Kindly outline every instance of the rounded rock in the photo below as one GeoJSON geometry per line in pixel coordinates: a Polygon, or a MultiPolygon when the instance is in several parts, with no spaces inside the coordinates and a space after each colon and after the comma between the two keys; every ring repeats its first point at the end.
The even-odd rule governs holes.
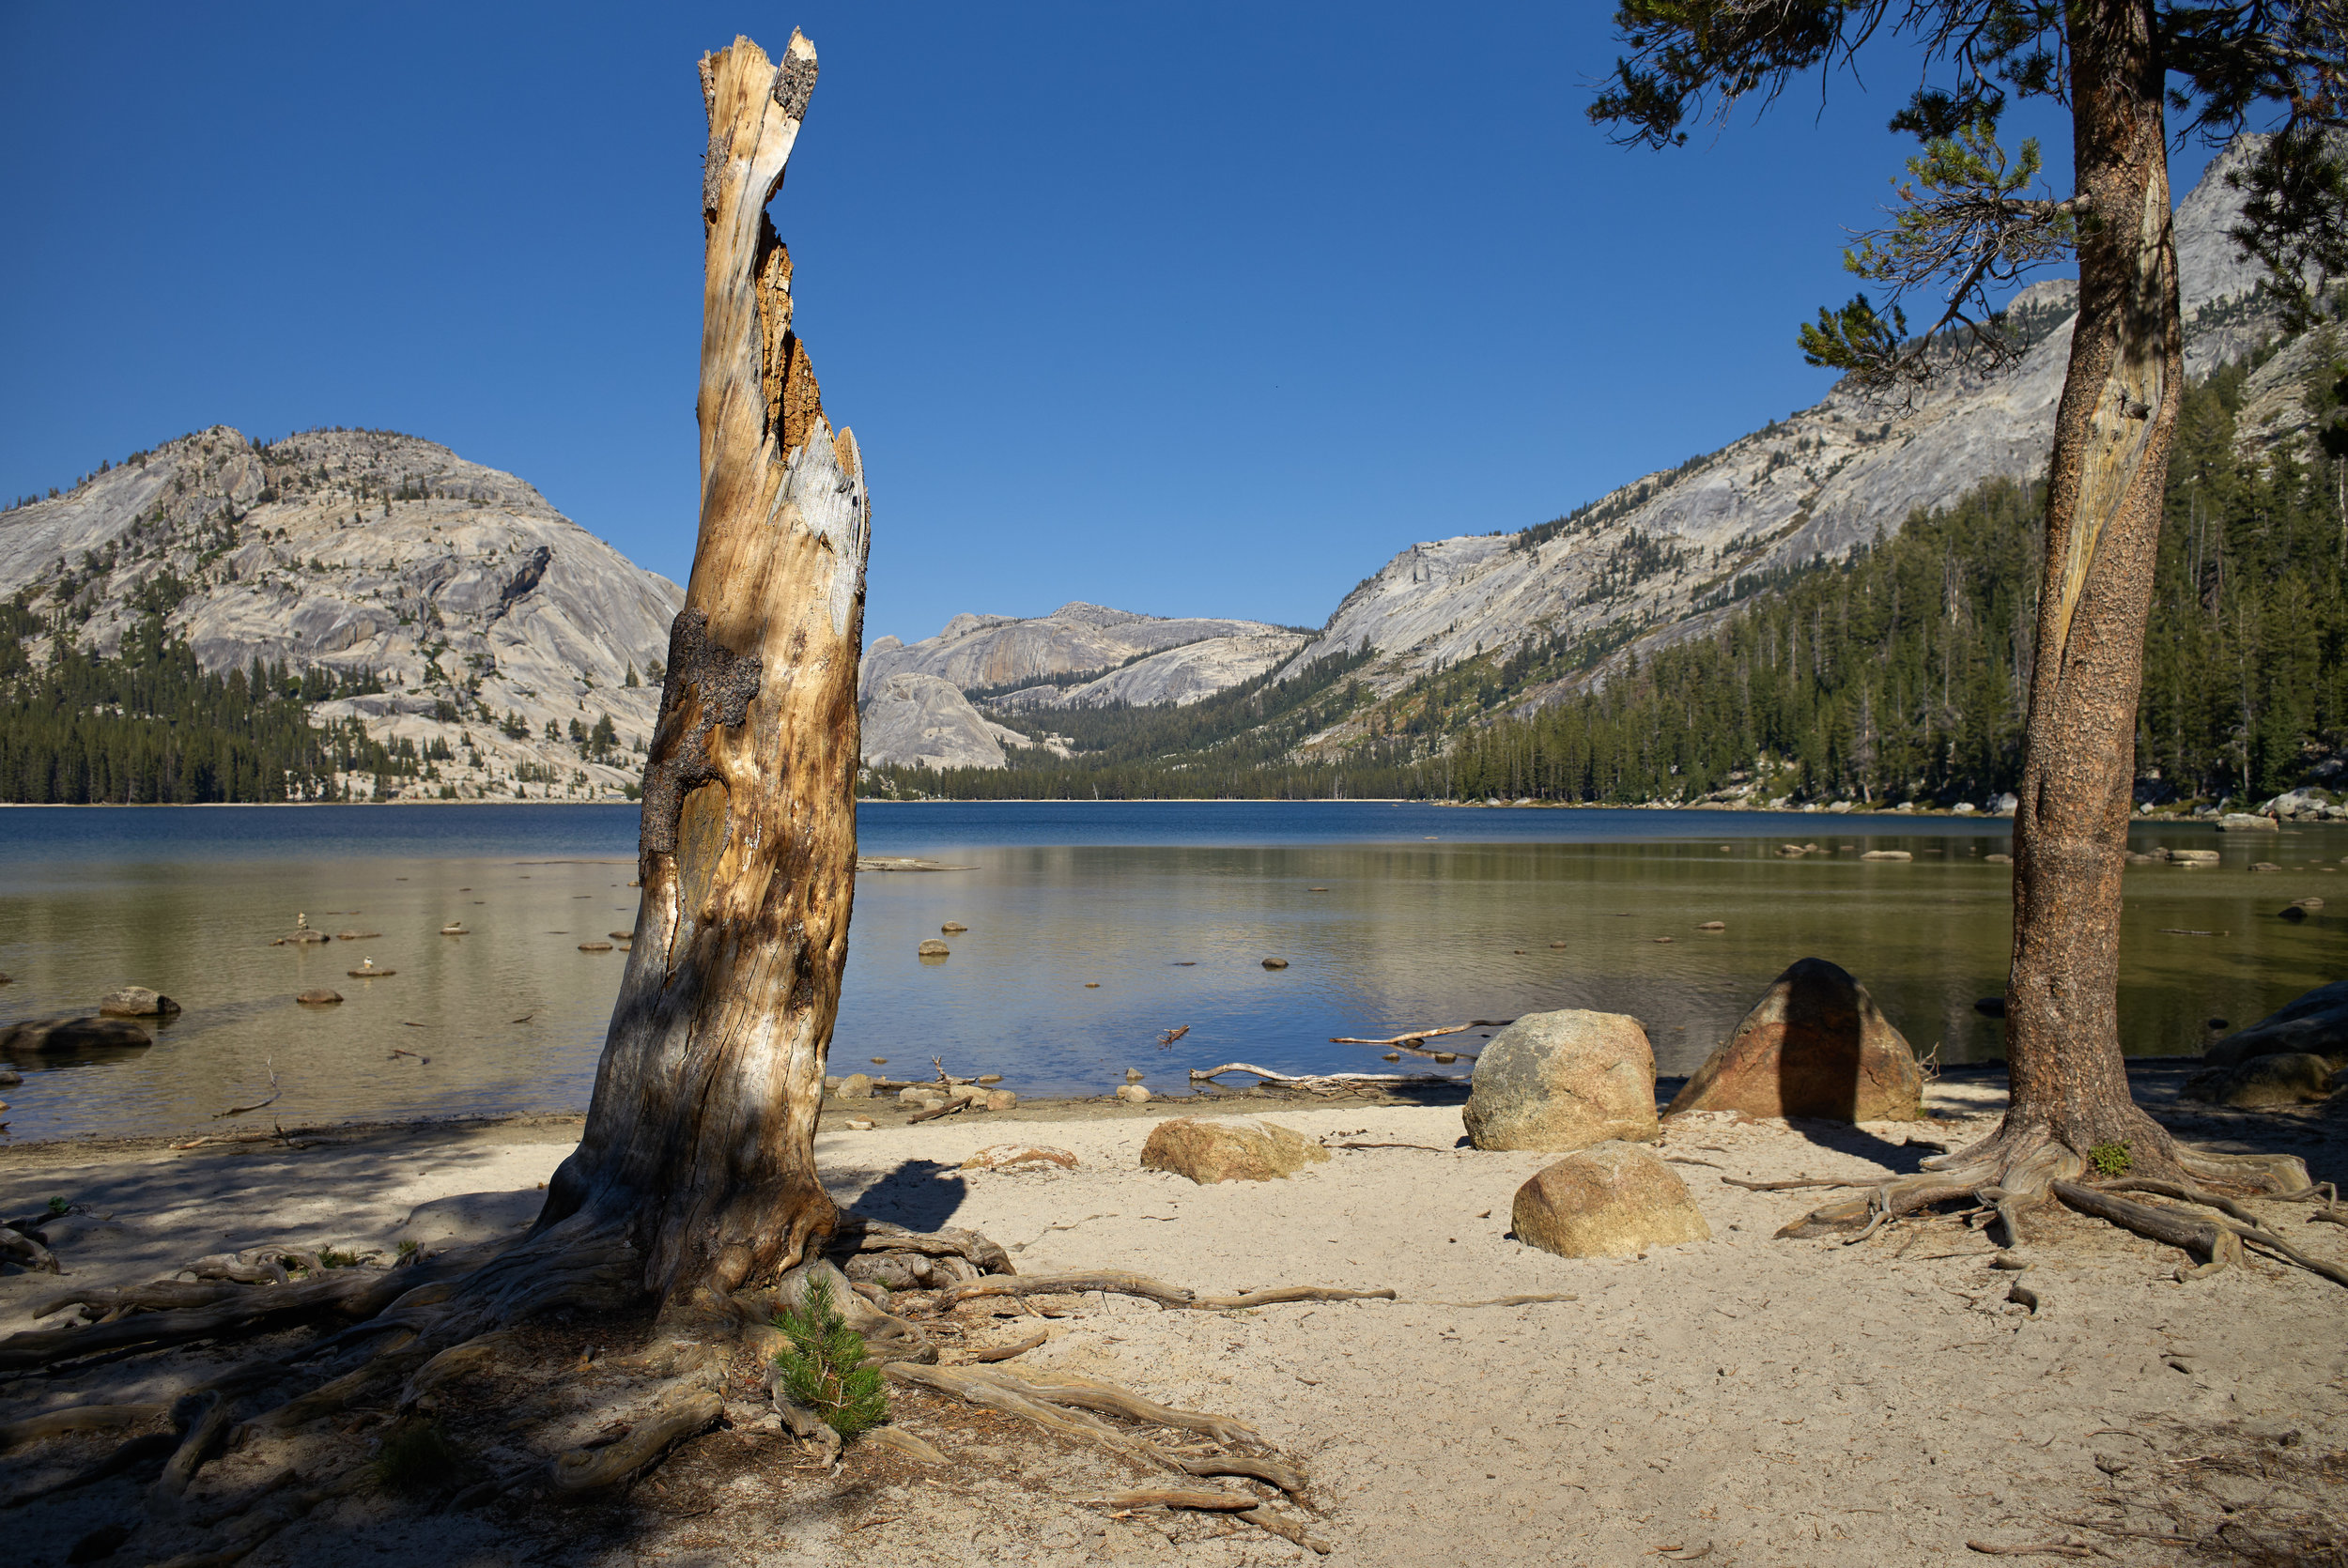
{"type": "Polygon", "coordinates": [[[1141,1167],[1181,1175],[1203,1185],[1236,1180],[1260,1181],[1286,1177],[1308,1164],[1330,1160],[1328,1150],[1286,1128],[1250,1118],[1181,1118],[1166,1120],[1153,1129],[1141,1154],[1141,1167]]]}
{"type": "Polygon", "coordinates": [[[917,950],[918,956],[927,958],[942,958],[950,956],[950,950],[947,944],[935,938],[922,940],[917,950]]]}
{"type": "Polygon", "coordinates": [[[1537,1173],[1519,1189],[1511,1207],[1512,1228],[1519,1242],[1564,1256],[1636,1256],[1654,1247],[1711,1239],[1711,1232],[1676,1173],[1643,1146],[1612,1140],[1570,1155],[1537,1173]]]}
{"type": "Polygon", "coordinates": [[[317,988],[304,991],[297,995],[296,1000],[301,1005],[317,1007],[337,1005],[343,1001],[342,994],[330,989],[317,988]]]}
{"type": "Polygon", "coordinates": [[[102,1017],[130,1018],[166,1017],[179,1013],[183,1009],[176,1001],[149,988],[125,985],[107,993],[100,1001],[99,1014],[102,1017]]]}
{"type": "Polygon", "coordinates": [[[1463,1119],[1472,1145],[1479,1149],[1566,1152],[1616,1140],[1655,1141],[1661,1134],[1654,1103],[1655,1071],[1652,1048],[1637,1021],[1622,1015],[1570,1009],[1524,1015],[1491,1038],[1479,1054],[1463,1119]]]}

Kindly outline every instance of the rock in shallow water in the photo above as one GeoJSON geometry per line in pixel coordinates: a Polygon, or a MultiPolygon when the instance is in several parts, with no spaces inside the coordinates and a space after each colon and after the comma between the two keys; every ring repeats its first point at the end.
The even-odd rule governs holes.
{"type": "Polygon", "coordinates": [[[1516,1192],[1512,1207],[1513,1230],[1520,1242],[1565,1256],[1629,1256],[1652,1247],[1711,1239],[1711,1233],[1680,1177],[1652,1153],[1637,1145],[1614,1140],[1568,1157],[1537,1173],[1516,1192]]]}
{"type": "Polygon", "coordinates": [[[1142,1167],[1183,1176],[1202,1185],[1235,1180],[1259,1181],[1286,1177],[1311,1163],[1330,1160],[1328,1151],[1287,1128],[1248,1118],[1210,1119],[1183,1117],[1162,1122],[1151,1131],[1141,1156],[1142,1167]]]}
{"type": "Polygon", "coordinates": [[[1637,1021],[1624,1015],[1570,1009],[1524,1015],[1493,1038],[1479,1055],[1462,1118],[1471,1142],[1479,1150],[1571,1151],[1612,1140],[1655,1141],[1661,1135],[1655,1106],[1655,1068],[1651,1046],[1637,1021]]]}
{"type": "Polygon", "coordinates": [[[1863,986],[1836,965],[1819,959],[1802,959],[1784,972],[1723,1045],[1691,1076],[1666,1112],[1734,1111],[1756,1117],[1807,1117],[1851,1122],[1920,1119],[1922,1072],[1907,1041],[1881,1013],[1863,986]]]}
{"type": "Polygon", "coordinates": [[[182,1010],[179,1004],[151,989],[138,986],[125,986],[109,992],[101,999],[99,1010],[100,1016],[121,1018],[164,1017],[178,1014],[182,1010]]]}
{"type": "Polygon", "coordinates": [[[19,1054],[57,1053],[83,1049],[151,1046],[153,1039],[145,1028],[125,1019],[83,1016],[25,1021],[0,1027],[0,1051],[19,1054]]]}
{"type": "Polygon", "coordinates": [[[343,999],[340,993],[330,989],[318,988],[302,992],[295,997],[298,1003],[307,1006],[330,1006],[341,1003],[343,999]]]}

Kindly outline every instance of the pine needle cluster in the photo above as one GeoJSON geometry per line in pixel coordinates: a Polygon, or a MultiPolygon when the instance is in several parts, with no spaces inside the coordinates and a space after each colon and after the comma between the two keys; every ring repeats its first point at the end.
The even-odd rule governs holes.
{"type": "Polygon", "coordinates": [[[773,1359],[789,1398],[811,1410],[843,1439],[850,1439],[887,1421],[889,1411],[881,1372],[868,1364],[864,1337],[849,1329],[838,1309],[828,1279],[811,1279],[799,1308],[782,1307],[773,1321],[789,1342],[773,1359]]]}

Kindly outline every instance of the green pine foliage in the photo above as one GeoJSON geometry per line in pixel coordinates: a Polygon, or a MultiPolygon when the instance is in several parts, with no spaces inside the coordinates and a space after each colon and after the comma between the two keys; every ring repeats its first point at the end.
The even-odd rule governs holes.
{"type": "Polygon", "coordinates": [[[881,1371],[869,1364],[864,1338],[848,1328],[837,1308],[829,1280],[819,1275],[809,1282],[800,1308],[781,1307],[773,1322],[790,1342],[773,1357],[786,1393],[794,1401],[815,1413],[843,1439],[851,1439],[888,1420],[888,1406],[881,1371]]]}
{"type": "Polygon", "coordinates": [[[321,728],[311,724],[307,703],[381,689],[376,682],[315,669],[299,674],[259,661],[224,675],[202,671],[186,642],[167,638],[160,616],[150,614],[127,635],[117,655],[106,656],[77,649],[21,600],[0,605],[0,801],[63,804],[254,803],[330,798],[337,772],[414,775],[420,764],[411,742],[398,754],[369,739],[357,720],[321,728]],[[36,665],[25,646],[49,635],[46,659],[36,665]]]}

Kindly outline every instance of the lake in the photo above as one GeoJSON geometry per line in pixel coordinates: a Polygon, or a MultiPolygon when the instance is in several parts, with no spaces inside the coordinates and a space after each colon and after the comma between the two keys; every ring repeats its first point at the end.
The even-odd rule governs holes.
{"type": "MultiPolygon", "coordinates": [[[[2011,917],[2005,821],[1696,811],[1453,808],[1408,803],[864,804],[858,814],[863,853],[934,857],[967,870],[860,874],[833,1070],[986,1072],[1026,1094],[1103,1094],[1137,1068],[1155,1090],[1186,1090],[1188,1069],[1244,1061],[1277,1070],[1390,1070],[1377,1048],[1329,1041],[1564,1007],[1628,1012],[1644,1022],[1666,1075],[1695,1067],[1788,962],[1819,955],[1854,972],[1916,1047],[1952,1063],[1997,1056],[2000,1031],[1972,1003],[2001,992],[2011,917]],[[950,959],[923,961],[915,947],[950,921],[950,959]],[[1908,849],[1910,862],[1861,862],[1860,847],[1908,849]],[[1788,840],[1830,852],[1790,861],[1775,853],[1788,840]]],[[[16,1138],[217,1131],[247,1124],[583,1108],[624,956],[578,950],[634,926],[636,810],[626,805],[0,809],[0,1018],[87,1012],[115,985],[147,984],[184,1005],[149,1050],[20,1062],[8,1134],[16,1138]],[[298,919],[354,940],[272,947],[298,919]],[[216,1113],[266,1097],[273,1070],[280,1097],[266,1112],[225,1122],[216,1113]],[[339,1007],[299,1007],[293,994],[319,985],[343,992],[339,1007]],[[363,957],[392,977],[349,979],[363,957]]],[[[2348,827],[2225,835],[2194,825],[2145,825],[2135,844],[2219,849],[2218,868],[2135,867],[2128,874],[2120,1011],[2128,1050],[2148,1055],[2196,1053],[2213,1016],[2244,1023],[2339,974],[2342,919],[2280,920],[2279,908],[2333,885],[2348,827]]]]}

